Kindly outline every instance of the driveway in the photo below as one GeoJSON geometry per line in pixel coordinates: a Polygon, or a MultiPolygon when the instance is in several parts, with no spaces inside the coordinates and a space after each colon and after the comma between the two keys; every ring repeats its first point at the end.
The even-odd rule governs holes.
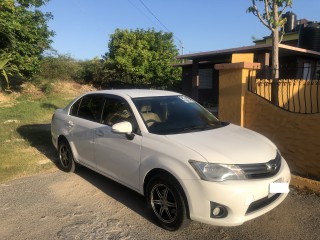
{"type": "Polygon", "coordinates": [[[85,168],[81,168],[76,174],[69,174],[56,170],[0,184],[0,239],[123,239],[202,239],[238,239],[266,239],[288,239],[292,240],[299,239],[320,239],[320,197],[314,194],[299,192],[293,189],[288,197],[282,204],[272,211],[254,220],[248,222],[241,226],[225,228],[211,226],[193,222],[185,229],[175,232],[168,232],[156,226],[150,218],[146,210],[144,198],[138,194],[106,178],[85,168]]]}

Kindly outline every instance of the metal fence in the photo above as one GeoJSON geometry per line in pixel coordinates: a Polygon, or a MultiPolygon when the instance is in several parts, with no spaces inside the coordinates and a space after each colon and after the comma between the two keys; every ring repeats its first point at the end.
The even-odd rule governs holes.
{"type": "MultiPolygon", "coordinates": [[[[277,91],[279,94],[275,94],[278,99],[277,103],[272,102],[275,105],[283,109],[291,112],[308,114],[311,113],[320,113],[320,79],[310,79],[308,73],[316,72],[311,69],[302,69],[303,77],[299,79],[282,79],[273,82],[271,78],[272,74],[271,70],[262,69],[257,71],[258,72],[250,71],[249,73],[248,90],[262,97],[271,102],[272,99],[272,91],[277,91]],[[307,79],[302,79],[305,77],[307,79]]],[[[301,72],[301,69],[296,69],[296,73],[301,72]]],[[[286,71],[283,68],[282,71],[286,71]]],[[[293,74],[291,71],[289,74],[293,74]]]]}

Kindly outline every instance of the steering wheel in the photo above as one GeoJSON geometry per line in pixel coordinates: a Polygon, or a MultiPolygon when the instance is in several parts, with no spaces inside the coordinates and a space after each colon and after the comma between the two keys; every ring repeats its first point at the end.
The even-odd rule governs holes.
{"type": "Polygon", "coordinates": [[[145,121],[148,127],[152,126],[153,124],[157,122],[155,119],[150,119],[145,121]]]}

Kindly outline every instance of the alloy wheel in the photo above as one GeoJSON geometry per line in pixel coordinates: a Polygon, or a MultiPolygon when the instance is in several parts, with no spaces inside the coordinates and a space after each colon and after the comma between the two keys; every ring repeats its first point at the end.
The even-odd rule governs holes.
{"type": "Polygon", "coordinates": [[[61,145],[60,152],[60,157],[61,165],[65,168],[67,168],[70,164],[72,160],[72,156],[67,146],[63,145],[62,147],[61,145]]]}
{"type": "Polygon", "coordinates": [[[157,184],[155,185],[154,185],[151,191],[151,205],[154,212],[158,219],[165,223],[172,223],[177,217],[177,211],[178,209],[176,200],[171,190],[166,185],[162,184],[157,184]]]}

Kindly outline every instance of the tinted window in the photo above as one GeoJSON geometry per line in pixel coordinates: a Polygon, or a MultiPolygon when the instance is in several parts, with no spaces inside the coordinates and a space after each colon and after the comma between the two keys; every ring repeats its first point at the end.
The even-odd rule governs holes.
{"type": "MultiPolygon", "coordinates": [[[[102,109],[104,105],[105,99],[103,95],[95,95],[91,94],[93,95],[87,95],[82,98],[79,106],[77,115],[78,117],[97,122],[101,122],[101,115],[102,109]]],[[[73,113],[73,106],[71,110],[73,113]]]]}
{"type": "Polygon", "coordinates": [[[102,123],[111,126],[116,123],[127,121],[131,122],[133,125],[133,119],[132,114],[128,105],[124,100],[117,98],[107,98],[105,104],[105,105],[102,116],[102,123]]]}
{"type": "Polygon", "coordinates": [[[74,116],[78,116],[78,112],[79,106],[81,102],[82,98],[80,99],[73,104],[70,110],[70,115],[74,116]]]}

